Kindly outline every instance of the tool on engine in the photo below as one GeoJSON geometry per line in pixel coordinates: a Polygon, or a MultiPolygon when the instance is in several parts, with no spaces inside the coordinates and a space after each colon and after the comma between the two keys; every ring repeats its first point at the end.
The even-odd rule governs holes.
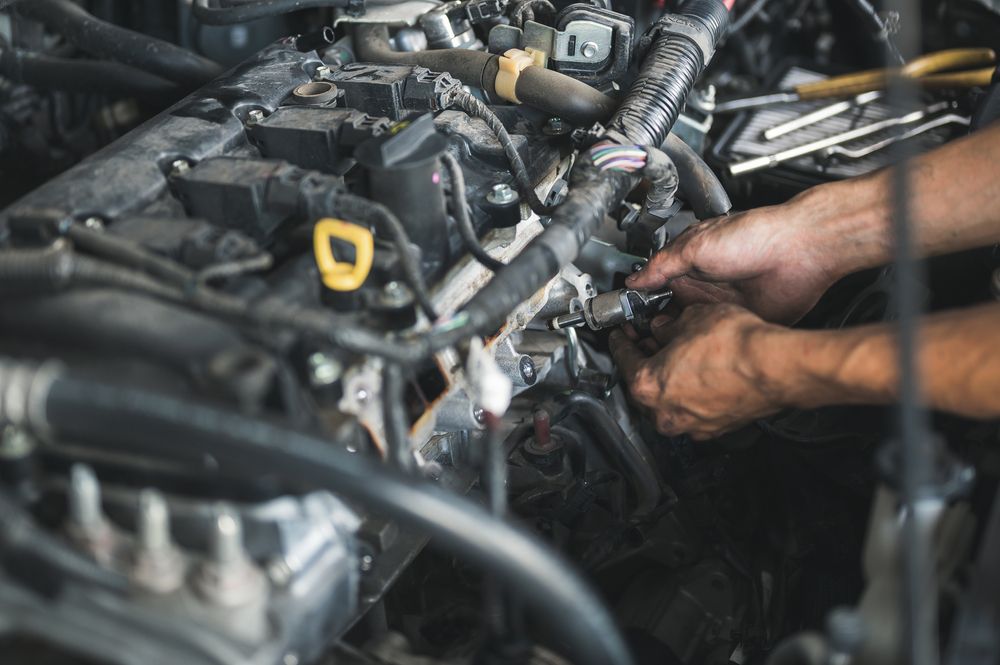
{"type": "Polygon", "coordinates": [[[962,48],[935,52],[916,58],[902,68],[867,70],[800,84],[789,89],[758,96],[728,100],[718,103],[713,110],[714,113],[729,113],[795,102],[848,97],[872,91],[885,89],[894,77],[900,76],[912,79],[927,89],[964,88],[990,85],[994,71],[994,67],[982,67],[996,62],[996,53],[990,48],[962,48]]]}
{"type": "Polygon", "coordinates": [[[880,133],[893,128],[904,127],[922,122],[937,113],[952,107],[949,102],[940,102],[904,115],[889,118],[858,127],[854,129],[770,154],[755,157],[730,164],[728,168],[731,175],[738,176],[773,167],[787,161],[812,154],[835,150],[837,146],[880,133]]]}
{"type": "Polygon", "coordinates": [[[599,294],[586,300],[581,309],[564,314],[548,321],[549,330],[556,330],[586,326],[595,331],[617,326],[649,315],[658,311],[669,302],[673,295],[672,291],[668,289],[656,291],[639,290],[626,288],[599,294]]]}

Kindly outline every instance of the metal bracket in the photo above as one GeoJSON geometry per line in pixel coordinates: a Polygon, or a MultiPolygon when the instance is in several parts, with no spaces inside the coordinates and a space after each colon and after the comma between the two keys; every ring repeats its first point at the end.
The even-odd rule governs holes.
{"type": "Polygon", "coordinates": [[[554,28],[534,21],[527,21],[522,29],[507,25],[497,25],[489,33],[489,48],[491,52],[502,53],[512,48],[526,49],[531,47],[548,55],[548,65],[556,70],[592,84],[600,84],[620,77],[626,72],[630,61],[631,45],[634,23],[630,17],[585,5],[576,4],[567,7],[560,15],[554,28]]]}

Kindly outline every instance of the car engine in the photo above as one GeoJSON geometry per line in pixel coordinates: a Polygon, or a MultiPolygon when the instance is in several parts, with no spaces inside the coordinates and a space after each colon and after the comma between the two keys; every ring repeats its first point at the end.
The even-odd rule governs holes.
{"type": "MultiPolygon", "coordinates": [[[[607,350],[606,329],[628,324],[640,328],[669,307],[671,292],[628,289],[623,280],[692,223],[788,198],[817,183],[869,173],[891,162],[888,145],[904,140],[925,151],[1000,114],[995,84],[932,95],[901,136],[894,108],[883,99],[825,121],[828,132],[866,131],[824,149],[772,158],[806,142],[808,128],[767,143],[760,132],[824,105],[816,102],[723,113],[724,100],[881,64],[892,22],[921,19],[876,12],[864,0],[689,0],[677,2],[520,0],[9,0],[0,3],[0,394],[0,658],[3,663],[228,664],[634,663],[901,662],[899,545],[891,461],[879,452],[893,430],[886,409],[857,407],[785,412],[709,442],[659,435],[648,415],[630,402],[607,350]]],[[[997,426],[943,417],[939,427],[959,452],[947,467],[956,489],[939,509],[941,614],[951,618],[979,582],[976,552],[987,552],[1000,437],[997,426]]],[[[1000,8],[987,1],[924,2],[924,40],[938,48],[1000,45],[1000,8]]],[[[889,268],[840,282],[801,325],[819,328],[890,319],[889,268]]],[[[933,264],[925,296],[936,306],[966,301],[1000,283],[998,254],[985,250],[933,264]]]]}

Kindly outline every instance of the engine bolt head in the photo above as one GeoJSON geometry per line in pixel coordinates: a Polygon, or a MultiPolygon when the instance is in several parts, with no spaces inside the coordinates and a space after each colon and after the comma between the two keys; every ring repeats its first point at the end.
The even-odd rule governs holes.
{"type": "Polygon", "coordinates": [[[596,55],[598,51],[598,47],[597,42],[589,41],[584,43],[581,47],[580,52],[583,57],[588,58],[592,58],[596,55]]]}
{"type": "Polygon", "coordinates": [[[254,109],[248,112],[246,124],[251,125],[256,124],[262,121],[265,116],[263,111],[258,109],[254,109]]]}
{"type": "Polygon", "coordinates": [[[101,218],[94,216],[85,219],[83,223],[86,228],[95,231],[103,231],[105,226],[103,221],[101,218]]]}
{"type": "Polygon", "coordinates": [[[490,193],[486,197],[488,202],[495,204],[507,204],[515,202],[518,198],[517,194],[509,184],[503,183],[497,183],[492,186],[490,193]]]}
{"type": "Polygon", "coordinates": [[[316,387],[328,386],[333,384],[341,378],[343,368],[341,363],[338,359],[323,352],[318,351],[310,355],[307,360],[312,385],[316,387]]]}
{"type": "Polygon", "coordinates": [[[178,159],[171,162],[170,176],[177,177],[186,173],[191,170],[191,165],[189,161],[185,159],[178,159]]]}
{"type": "Polygon", "coordinates": [[[15,460],[24,458],[30,455],[36,448],[37,442],[29,433],[22,429],[11,425],[0,427],[0,459],[15,460]]]}

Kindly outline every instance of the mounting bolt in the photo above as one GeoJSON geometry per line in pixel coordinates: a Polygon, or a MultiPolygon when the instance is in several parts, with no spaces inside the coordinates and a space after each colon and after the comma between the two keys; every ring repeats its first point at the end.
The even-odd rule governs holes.
{"type": "Polygon", "coordinates": [[[170,175],[172,177],[178,177],[190,171],[191,165],[189,161],[185,159],[178,159],[171,162],[170,175]]]}
{"type": "Polygon", "coordinates": [[[90,467],[82,464],[76,464],[71,468],[68,492],[69,523],[68,528],[70,535],[100,563],[107,564],[111,563],[114,547],[114,534],[102,511],[100,486],[96,476],[90,467]]]}
{"type": "Polygon", "coordinates": [[[37,442],[31,435],[21,428],[10,425],[0,427],[0,459],[11,460],[19,460],[24,458],[31,454],[36,448],[37,442]]]}
{"type": "Polygon", "coordinates": [[[83,223],[86,228],[95,231],[102,231],[104,228],[104,222],[100,217],[92,216],[85,219],[83,223]]]}
{"type": "Polygon", "coordinates": [[[580,52],[582,56],[589,59],[594,57],[598,51],[598,47],[597,43],[592,41],[588,41],[583,43],[581,47],[580,52]]]}
{"type": "Polygon", "coordinates": [[[343,368],[341,363],[338,359],[323,352],[315,352],[308,357],[307,362],[309,368],[311,384],[315,387],[320,387],[332,385],[341,377],[343,368]]]}
{"type": "Polygon", "coordinates": [[[485,421],[485,410],[480,407],[475,407],[473,410],[473,416],[476,421],[482,425],[485,421]]]}
{"type": "Polygon", "coordinates": [[[316,69],[315,73],[315,77],[321,79],[328,77],[331,73],[330,67],[325,65],[321,65],[316,69]]]}
{"type": "Polygon", "coordinates": [[[365,573],[371,571],[374,565],[374,560],[373,556],[369,554],[366,554],[361,557],[360,562],[360,570],[365,573]]]}
{"type": "Polygon", "coordinates": [[[101,502],[100,487],[97,479],[91,468],[82,464],[76,464],[71,468],[69,494],[69,512],[72,525],[84,532],[95,532],[106,527],[101,508],[101,502]]]}
{"type": "Polygon", "coordinates": [[[161,494],[153,489],[147,489],[142,491],[139,497],[139,509],[137,523],[137,535],[139,547],[147,552],[160,551],[171,546],[171,537],[169,527],[169,516],[166,502],[161,494]]]}
{"type": "Polygon", "coordinates": [[[506,204],[511,203],[517,200],[517,193],[513,190],[509,184],[503,183],[497,183],[492,186],[491,190],[487,196],[487,201],[494,204],[506,204]]]}
{"type": "Polygon", "coordinates": [[[140,492],[137,519],[137,536],[132,571],[132,578],[139,586],[158,593],[169,593],[180,587],[184,578],[184,566],[181,554],[173,544],[170,531],[170,521],[167,503],[161,493],[153,489],[147,489],[140,492]]]}
{"type": "Polygon", "coordinates": [[[390,281],[384,287],[382,291],[380,301],[386,306],[395,308],[404,307],[412,302],[412,295],[408,287],[403,283],[396,281],[390,281]]]}
{"type": "Polygon", "coordinates": [[[258,109],[253,110],[249,111],[247,118],[246,124],[251,125],[256,124],[263,120],[265,116],[263,111],[258,109]]]}
{"type": "Polygon", "coordinates": [[[209,556],[202,565],[198,579],[198,587],[206,599],[218,605],[230,607],[245,605],[264,597],[266,581],[262,573],[255,567],[244,549],[242,523],[238,514],[229,506],[220,503],[216,510],[209,537],[209,556]]]}

